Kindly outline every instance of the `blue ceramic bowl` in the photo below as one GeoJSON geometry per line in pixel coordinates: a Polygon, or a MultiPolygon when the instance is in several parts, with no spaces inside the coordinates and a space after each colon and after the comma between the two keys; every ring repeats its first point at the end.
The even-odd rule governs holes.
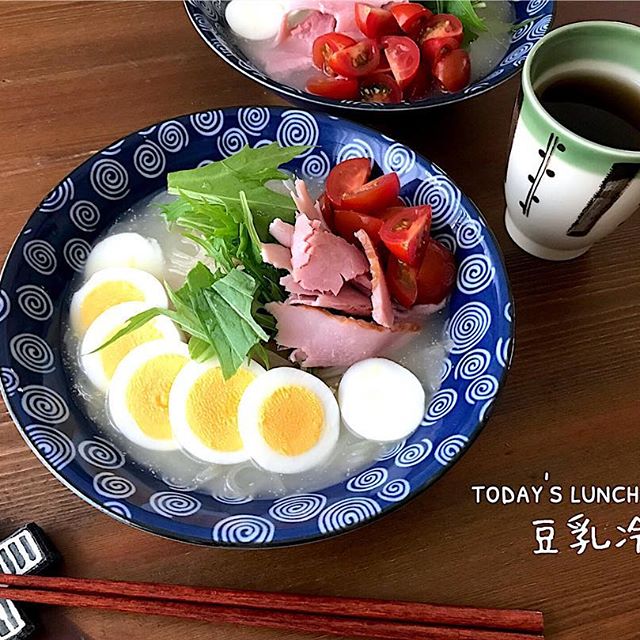
{"type": "Polygon", "coordinates": [[[192,24],[205,43],[226,62],[243,74],[277,93],[285,99],[299,105],[308,105],[314,108],[327,109],[335,108],[351,110],[394,112],[422,109],[461,101],[492,89],[516,74],[534,45],[549,31],[555,13],[555,0],[512,0],[514,20],[510,44],[504,56],[489,74],[475,81],[460,92],[434,95],[417,101],[392,104],[370,103],[322,98],[277,81],[267,76],[250,61],[237,44],[237,39],[229,27],[224,16],[225,0],[184,0],[185,8],[192,24]]]}
{"type": "Polygon", "coordinates": [[[197,113],[166,121],[130,135],[96,154],[65,178],[40,204],[17,238],[5,264],[0,284],[0,365],[4,399],[21,434],[40,460],[60,481],[91,504],[121,521],[173,539],[210,545],[268,547],[316,540],[347,531],[390,511],[416,495],[442,475],[474,439],[486,421],[509,365],[513,343],[512,298],[500,251],[480,212],[440,169],[405,146],[364,127],[326,115],[276,108],[251,107],[197,113]],[[454,251],[460,268],[447,325],[453,348],[442,369],[442,387],[433,398],[418,430],[357,476],[321,491],[274,500],[232,501],[170,485],[139,466],[98,431],[77,400],[62,358],[63,324],[68,313],[69,282],[82,268],[95,239],[133,204],[165,187],[167,172],[185,169],[230,155],[246,144],[259,145],[275,140],[284,145],[305,144],[314,148],[289,166],[302,177],[323,179],[333,164],[353,156],[370,156],[385,171],[397,171],[401,177],[403,197],[411,202],[432,205],[435,236],[454,251]]]}

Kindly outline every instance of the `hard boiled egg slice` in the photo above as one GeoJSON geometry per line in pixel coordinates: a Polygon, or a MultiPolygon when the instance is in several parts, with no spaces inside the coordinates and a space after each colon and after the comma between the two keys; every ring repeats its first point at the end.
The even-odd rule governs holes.
{"type": "Polygon", "coordinates": [[[163,286],[157,278],[142,270],[125,267],[114,267],[99,271],[89,278],[87,282],[73,295],[70,306],[70,319],[72,327],[78,334],[82,335],[100,314],[115,305],[127,302],[138,302],[145,303],[146,308],[153,307],[167,308],[168,304],[167,296],[163,286]]]}
{"type": "Polygon", "coordinates": [[[247,388],[240,403],[238,414],[241,438],[252,460],[265,470],[286,474],[299,473],[320,465],[328,458],[334,449],[339,436],[340,418],[338,404],[332,392],[326,384],[311,374],[294,368],[284,367],[272,369],[252,382],[247,388]]]}
{"type": "Polygon", "coordinates": [[[108,393],[108,405],[111,418],[116,427],[132,442],[143,447],[158,450],[170,450],[178,448],[178,444],[174,438],[169,419],[169,394],[175,379],[180,371],[189,361],[189,352],[186,344],[172,340],[161,339],[147,342],[135,348],[124,357],[115,370],[108,393]]]}
{"type": "Polygon", "coordinates": [[[164,276],[164,259],[161,247],[155,239],[146,238],[137,233],[127,232],[112,235],[107,237],[95,245],[90,253],[85,266],[85,277],[89,277],[101,270],[114,267],[127,267],[139,269],[147,272],[162,280],[164,276]]]}
{"type": "Polygon", "coordinates": [[[93,384],[102,391],[106,391],[118,365],[128,353],[141,344],[162,338],[179,342],[183,338],[172,321],[165,317],[157,317],[99,351],[95,351],[123,328],[129,318],[149,308],[146,303],[128,302],[113,306],[105,311],[91,324],[82,341],[80,348],[80,361],[83,369],[93,384]]]}
{"type": "Polygon", "coordinates": [[[425,392],[418,378],[406,368],[392,361],[382,358],[369,358],[354,364],[344,374],[339,384],[338,398],[343,421],[354,434],[366,439],[382,442],[396,441],[409,436],[419,425],[425,414],[425,392]]]}
{"type": "Polygon", "coordinates": [[[248,456],[243,446],[238,427],[238,405],[248,385],[263,375],[265,370],[254,361],[244,365],[228,380],[224,380],[219,363],[215,358],[205,363],[190,362],[179,373],[171,390],[169,401],[169,413],[174,436],[183,448],[194,457],[208,462],[222,464],[232,464],[247,460],[248,456]]]}
{"type": "Polygon", "coordinates": [[[238,35],[249,40],[265,40],[275,38],[279,31],[285,15],[284,5],[276,0],[231,0],[226,7],[225,16],[230,28],[238,35]]]}

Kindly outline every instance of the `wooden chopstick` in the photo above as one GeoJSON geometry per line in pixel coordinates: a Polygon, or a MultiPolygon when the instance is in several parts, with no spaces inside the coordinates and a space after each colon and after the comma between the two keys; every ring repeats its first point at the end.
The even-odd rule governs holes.
{"type": "Polygon", "coordinates": [[[12,586],[73,594],[123,596],[175,602],[249,608],[263,610],[370,619],[437,626],[509,631],[537,635],[543,635],[543,614],[536,611],[494,609],[437,605],[409,602],[262,592],[139,582],[121,582],[72,578],[4,575],[0,574],[0,582],[12,586]]]}
{"type": "MultiPolygon", "coordinates": [[[[162,585],[164,596],[157,598],[150,594],[147,583],[126,583],[58,578],[45,578],[33,576],[0,576],[0,583],[12,585],[0,589],[0,596],[18,601],[76,607],[87,607],[132,613],[167,616],[197,620],[276,629],[315,632],[344,636],[376,638],[388,640],[543,640],[543,635],[523,633],[517,631],[478,629],[377,619],[366,616],[366,611],[360,611],[358,616],[339,616],[310,612],[277,610],[255,607],[180,601],[170,597],[166,589],[173,589],[172,585],[162,585]],[[110,593],[100,593],[91,589],[97,584],[101,584],[97,588],[110,593]],[[38,583],[41,588],[28,588],[38,583]],[[74,585],[67,589],[70,580],[74,585]]],[[[186,588],[199,591],[206,590],[201,588],[186,588]]]]}

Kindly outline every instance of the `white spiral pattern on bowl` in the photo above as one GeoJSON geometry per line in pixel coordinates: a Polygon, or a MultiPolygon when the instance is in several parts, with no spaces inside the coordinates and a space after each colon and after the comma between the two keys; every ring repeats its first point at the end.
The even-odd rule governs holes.
{"type": "Polygon", "coordinates": [[[85,461],[95,467],[107,470],[113,470],[121,468],[125,465],[125,455],[106,439],[97,436],[92,439],[82,441],[78,446],[78,452],[85,461]]]}
{"type": "Polygon", "coordinates": [[[473,300],[465,304],[456,311],[447,324],[447,329],[449,337],[452,341],[451,353],[456,354],[465,353],[474,347],[483,339],[491,324],[491,313],[488,307],[482,302],[473,300]]]}
{"type": "Polygon", "coordinates": [[[491,361],[491,355],[486,349],[475,349],[463,355],[456,365],[454,374],[454,378],[459,379],[472,380],[481,375],[488,369],[491,361]]]}
{"type": "Polygon", "coordinates": [[[402,502],[409,494],[411,490],[411,485],[405,478],[400,478],[391,481],[384,486],[377,494],[378,497],[384,501],[393,503],[398,502],[402,502]]]}
{"type": "Polygon", "coordinates": [[[91,246],[86,240],[78,238],[73,238],[66,242],[63,248],[63,255],[66,261],[71,268],[78,272],[82,272],[91,251],[91,246]]]}
{"type": "Polygon", "coordinates": [[[169,518],[178,517],[187,517],[193,515],[202,509],[202,503],[198,499],[186,493],[181,493],[164,491],[155,493],[150,497],[149,504],[152,510],[161,515],[169,518]]]}
{"type": "Polygon", "coordinates": [[[69,212],[69,215],[72,222],[79,230],[86,232],[93,232],[96,228],[100,220],[100,210],[95,204],[87,200],[79,200],[72,205],[69,212]]]}
{"type": "Polygon", "coordinates": [[[527,21],[520,25],[516,27],[511,36],[511,43],[514,43],[526,38],[533,27],[534,23],[528,19],[527,21]]]}
{"type": "Polygon", "coordinates": [[[161,148],[151,140],[148,140],[143,143],[135,150],[133,158],[134,165],[139,174],[146,178],[154,178],[160,175],[165,171],[166,165],[166,158],[161,148]]]}
{"type": "Polygon", "coordinates": [[[17,374],[11,367],[0,367],[0,381],[4,389],[7,396],[11,397],[19,388],[20,382],[17,374]]]}
{"type": "Polygon", "coordinates": [[[275,533],[275,528],[273,523],[269,520],[260,516],[248,514],[240,514],[224,518],[217,522],[212,531],[212,535],[214,542],[218,542],[248,544],[263,544],[271,542],[275,533]]]}
{"type": "Polygon", "coordinates": [[[241,128],[248,133],[252,135],[259,135],[268,126],[270,119],[270,115],[269,110],[263,107],[250,107],[238,109],[238,122],[241,128]]]}
{"type": "Polygon", "coordinates": [[[127,505],[121,503],[117,501],[104,501],[103,506],[111,512],[118,516],[127,520],[131,520],[132,516],[131,512],[127,505]]]}
{"type": "Polygon", "coordinates": [[[537,13],[543,9],[543,8],[549,4],[550,0],[529,0],[527,7],[527,13],[530,14],[537,13]]]}
{"type": "Polygon", "coordinates": [[[30,371],[37,373],[50,373],[55,370],[54,357],[53,351],[45,341],[37,335],[28,333],[14,335],[9,342],[9,347],[12,357],[21,365],[30,371]]]}
{"type": "Polygon", "coordinates": [[[499,337],[496,344],[496,359],[502,367],[506,367],[509,362],[509,357],[511,345],[511,338],[504,339],[501,337],[499,337]]]}
{"type": "Polygon", "coordinates": [[[189,145],[189,136],[187,131],[182,123],[175,121],[169,121],[160,125],[157,136],[159,145],[166,151],[172,153],[177,153],[189,145]]]}
{"type": "Polygon", "coordinates": [[[544,36],[548,31],[552,21],[552,15],[546,15],[539,20],[534,24],[532,29],[527,33],[527,39],[535,42],[544,36]]]}
{"type": "Polygon", "coordinates": [[[367,497],[350,497],[336,502],[321,513],[318,519],[318,529],[323,534],[331,533],[351,527],[374,517],[378,515],[381,511],[379,503],[372,499],[367,497]]]}
{"type": "Polygon", "coordinates": [[[366,492],[376,488],[384,484],[387,480],[388,472],[385,468],[379,467],[365,470],[360,474],[349,479],[346,486],[347,490],[351,492],[366,492]]]}
{"type": "Polygon", "coordinates": [[[307,156],[302,163],[302,176],[306,178],[307,177],[317,180],[325,180],[331,169],[331,162],[327,155],[322,151],[320,151],[307,156]]]}
{"type": "Polygon", "coordinates": [[[489,374],[485,374],[475,379],[470,383],[465,392],[465,400],[471,404],[492,399],[496,394],[499,387],[499,383],[495,376],[489,374]]]}
{"type": "Polygon", "coordinates": [[[129,177],[127,171],[121,163],[111,158],[107,159],[102,158],[96,161],[91,168],[90,173],[90,182],[93,189],[104,198],[108,200],[119,200],[125,198],[129,192],[129,177]]]}
{"type": "Polygon", "coordinates": [[[64,433],[53,427],[37,424],[33,424],[25,427],[25,432],[38,451],[46,460],[49,465],[59,471],[68,465],[75,457],[75,448],[70,438],[64,433]]]}
{"type": "Polygon", "coordinates": [[[495,269],[489,257],[483,254],[473,254],[463,259],[458,268],[457,281],[457,286],[461,291],[470,295],[476,294],[482,291],[492,284],[495,274],[495,269]]]}
{"type": "Polygon", "coordinates": [[[198,169],[199,168],[206,166],[213,163],[214,161],[211,159],[205,159],[201,161],[196,165],[198,169]]]}
{"type": "Polygon", "coordinates": [[[376,459],[378,461],[382,461],[390,459],[394,457],[404,448],[406,444],[406,440],[402,440],[392,444],[381,453],[376,459]]]}
{"type": "Polygon", "coordinates": [[[441,362],[439,377],[440,384],[442,385],[447,378],[450,374],[453,366],[450,358],[446,357],[441,362]]]}
{"type": "Polygon", "coordinates": [[[432,222],[437,227],[448,225],[453,225],[456,221],[462,215],[460,205],[461,193],[445,176],[429,176],[418,186],[414,194],[413,199],[414,205],[430,205],[432,209],[432,222]]]}
{"type": "Polygon", "coordinates": [[[269,510],[269,514],[273,519],[281,522],[290,523],[303,522],[315,518],[322,510],[325,507],[327,500],[324,495],[310,493],[287,496],[276,500],[269,510]]]}
{"type": "Polygon", "coordinates": [[[47,196],[40,206],[41,210],[48,213],[54,212],[59,210],[67,204],[74,196],[74,184],[70,178],[66,178],[47,196]]]}
{"type": "Polygon", "coordinates": [[[23,394],[21,400],[21,406],[25,412],[36,420],[50,424],[59,424],[65,422],[69,416],[69,409],[63,398],[54,390],[41,385],[29,385],[23,388],[23,394]]]}
{"type": "MultiPolygon", "coordinates": [[[[285,113],[276,131],[276,139],[281,146],[305,145],[313,148],[318,145],[319,135],[319,128],[316,119],[310,114],[306,112],[297,110],[285,113]]],[[[309,154],[313,149],[309,149],[301,155],[303,156],[309,154]]]]}
{"type": "Polygon", "coordinates": [[[373,150],[368,142],[359,138],[354,137],[352,141],[343,145],[338,152],[336,164],[344,161],[350,159],[363,157],[371,159],[375,158],[373,150]]]}
{"type": "Polygon", "coordinates": [[[128,479],[117,475],[109,471],[103,471],[94,476],[93,481],[93,487],[96,492],[103,497],[117,499],[124,499],[129,497],[136,493],[136,486],[128,479]]]}
{"type": "Polygon", "coordinates": [[[429,457],[433,448],[433,444],[429,438],[423,438],[422,440],[405,446],[397,455],[395,459],[395,466],[402,468],[412,467],[420,464],[429,457]]]}
{"type": "Polygon", "coordinates": [[[220,154],[225,157],[228,157],[240,151],[244,146],[248,145],[248,139],[244,131],[238,128],[228,128],[218,139],[217,144],[220,154]]]}
{"type": "Polygon", "coordinates": [[[482,239],[483,227],[477,220],[470,219],[457,226],[455,231],[456,235],[456,239],[458,246],[464,249],[470,249],[475,247],[481,243],[482,239]]]}
{"type": "Polygon", "coordinates": [[[263,139],[258,142],[254,144],[254,148],[260,148],[266,146],[267,146],[273,143],[273,141],[268,139],[263,139]]]}
{"type": "Polygon", "coordinates": [[[35,285],[26,284],[17,289],[17,299],[18,305],[24,314],[30,318],[37,321],[46,321],[53,315],[53,304],[50,297],[45,290],[35,285]]]}
{"type": "Polygon", "coordinates": [[[209,137],[217,135],[222,129],[224,125],[224,114],[220,111],[208,111],[195,114],[190,116],[190,122],[197,133],[209,137]]]}
{"type": "Polygon", "coordinates": [[[500,65],[503,66],[511,65],[518,66],[523,62],[534,45],[534,42],[526,42],[521,45],[511,52],[501,61],[500,65]]]}
{"type": "Polygon", "coordinates": [[[28,265],[32,267],[34,270],[43,275],[50,275],[57,269],[57,260],[54,248],[47,242],[43,240],[31,240],[26,242],[23,248],[23,256],[28,265]]]}
{"type": "Polygon", "coordinates": [[[513,318],[512,317],[512,303],[508,301],[505,305],[504,310],[504,316],[507,321],[512,322],[513,318]]]}
{"type": "Polygon", "coordinates": [[[4,321],[10,312],[11,308],[11,303],[9,298],[7,294],[4,290],[0,290],[0,322],[4,321]]]}
{"type": "Polygon", "coordinates": [[[244,496],[236,495],[236,496],[220,494],[221,493],[212,493],[212,497],[216,500],[224,504],[234,505],[235,504],[245,504],[251,502],[254,499],[250,496],[244,496]]]}
{"type": "Polygon", "coordinates": [[[480,422],[484,422],[485,421],[487,417],[487,413],[492,406],[494,402],[493,398],[484,403],[479,412],[479,416],[478,418],[480,422]]]}
{"type": "Polygon", "coordinates": [[[414,151],[399,143],[393,143],[385,152],[382,165],[385,173],[394,172],[403,175],[410,172],[415,168],[416,160],[416,155],[414,151]]]}
{"type": "Polygon", "coordinates": [[[451,252],[455,254],[457,250],[457,244],[455,236],[451,234],[443,232],[437,232],[432,234],[433,238],[436,240],[451,252]]]}
{"type": "MultiPolygon", "coordinates": [[[[109,156],[113,156],[118,155],[121,151],[122,146],[126,140],[122,139],[117,141],[105,149],[101,151],[101,155],[109,156]]],[[[144,134],[144,132],[142,131],[139,133],[144,134]]]]}
{"type": "Polygon", "coordinates": [[[452,411],[456,404],[458,397],[457,390],[450,388],[444,388],[436,392],[433,396],[429,404],[422,424],[426,426],[433,424],[452,411]]]}
{"type": "Polygon", "coordinates": [[[468,438],[460,433],[446,438],[437,446],[435,453],[435,458],[441,465],[445,466],[451,463],[460,453],[466,446],[468,442],[468,438]]]}

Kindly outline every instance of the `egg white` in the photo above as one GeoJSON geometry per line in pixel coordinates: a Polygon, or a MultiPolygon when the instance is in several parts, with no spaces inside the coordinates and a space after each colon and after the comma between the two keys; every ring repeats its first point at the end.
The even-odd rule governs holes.
{"type": "MultiPolygon", "coordinates": [[[[220,367],[219,361],[214,358],[204,363],[191,361],[181,370],[175,380],[170,393],[169,404],[170,420],[175,438],[188,453],[197,458],[204,461],[219,464],[233,464],[248,460],[249,456],[244,448],[236,451],[226,451],[213,449],[209,447],[192,431],[186,415],[187,401],[191,389],[198,379],[208,371],[220,367]]],[[[265,373],[265,369],[256,362],[250,361],[241,367],[253,373],[257,379],[265,373]]]]}
{"type": "Polygon", "coordinates": [[[275,38],[279,32],[285,13],[284,5],[276,0],[231,0],[225,9],[225,17],[230,27],[236,34],[245,39],[258,41],[275,38]]]}
{"type": "Polygon", "coordinates": [[[418,378],[406,368],[390,360],[382,358],[369,358],[354,364],[344,374],[339,384],[338,398],[343,421],[349,430],[359,437],[380,442],[391,442],[405,438],[415,431],[424,417],[425,409],[425,392],[418,378]]]}
{"type": "Polygon", "coordinates": [[[100,270],[116,267],[127,267],[139,269],[147,272],[159,279],[163,279],[165,263],[162,250],[158,242],[154,239],[144,237],[138,233],[126,232],[109,236],[96,244],[91,251],[85,265],[85,278],[88,278],[100,270]]]}
{"type": "Polygon", "coordinates": [[[83,330],[81,316],[83,304],[90,293],[98,287],[108,282],[127,282],[134,286],[141,291],[144,297],[143,302],[147,308],[152,307],[168,308],[168,300],[166,291],[158,279],[145,271],[127,267],[112,267],[98,271],[92,275],[72,297],[70,305],[70,323],[76,333],[81,334],[83,330]]]}
{"type": "Polygon", "coordinates": [[[340,414],[337,401],[330,388],[320,379],[307,372],[289,367],[273,368],[253,381],[247,388],[241,400],[238,411],[240,433],[246,450],[253,461],[265,470],[284,474],[292,474],[306,471],[321,464],[328,459],[337,444],[340,428],[340,414]],[[289,386],[299,386],[305,388],[316,396],[322,405],[324,414],[324,423],[319,440],[312,448],[299,455],[288,456],[273,450],[263,438],[260,428],[260,414],[263,403],[277,390],[289,386]]]}
{"type": "MultiPolygon", "coordinates": [[[[80,346],[80,364],[92,383],[100,390],[106,392],[109,386],[110,381],[104,369],[100,353],[95,350],[105,343],[114,332],[121,329],[129,318],[149,308],[148,304],[140,302],[128,302],[113,306],[101,314],[90,326],[86,332],[80,346]]],[[[182,341],[182,335],[173,322],[166,317],[160,316],[150,321],[165,339],[178,342],[182,341]]]]}

